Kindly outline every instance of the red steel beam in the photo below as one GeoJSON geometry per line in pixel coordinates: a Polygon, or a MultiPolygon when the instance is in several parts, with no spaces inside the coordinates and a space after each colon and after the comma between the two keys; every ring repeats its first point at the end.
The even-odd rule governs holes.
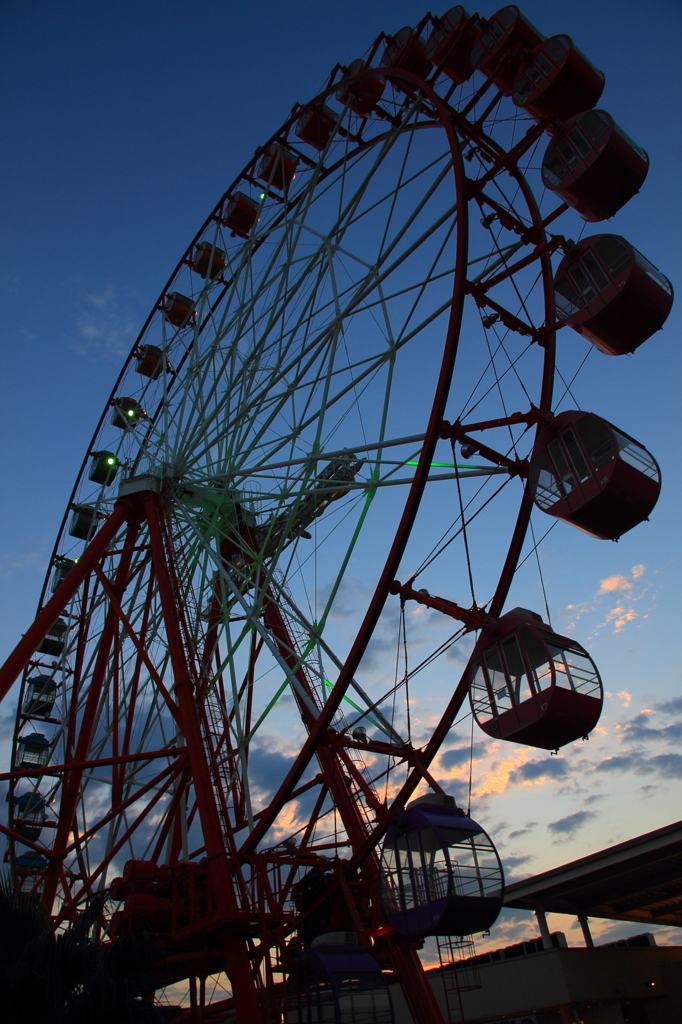
{"type": "Polygon", "coordinates": [[[135,789],[126,799],[117,801],[109,812],[83,833],[79,834],[78,840],[66,848],[65,855],[87,840],[117,815],[120,814],[130,806],[140,800],[151,790],[160,784],[167,775],[172,775],[174,779],[182,768],[182,764],[178,761],[165,768],[153,778],[146,781],[139,789],[135,789]]]}
{"type": "Polygon", "coordinates": [[[516,412],[506,417],[489,420],[462,424],[458,421],[452,424],[447,423],[447,420],[443,422],[442,430],[456,430],[468,433],[472,431],[481,431],[498,427],[517,424],[524,423],[530,426],[538,422],[546,416],[545,412],[531,405],[531,410],[527,413],[516,412]]]}
{"type": "Polygon", "coordinates": [[[125,755],[121,755],[114,757],[86,760],[58,765],[48,765],[42,768],[28,769],[22,769],[0,774],[0,781],[6,781],[11,779],[48,776],[79,769],[85,769],[102,767],[137,761],[149,760],[157,758],[186,753],[186,748],[177,746],[149,752],[125,755]]]}
{"type": "Polygon", "coordinates": [[[110,605],[114,609],[137,651],[138,655],[144,663],[154,683],[163,697],[173,717],[177,719],[177,708],[154,665],[126,615],[109,581],[98,565],[94,565],[94,570],[101,582],[104,590],[110,601],[110,605]]]}
{"type": "MultiPolygon", "coordinates": [[[[109,667],[110,654],[117,626],[117,612],[111,604],[107,610],[101,635],[94,668],[90,678],[85,706],[79,727],[74,754],[74,762],[86,761],[97,723],[101,694],[109,667]]],[[[59,881],[59,865],[68,844],[77,805],[81,795],[83,768],[66,772],[63,779],[59,815],[59,822],[53,846],[54,859],[47,872],[42,899],[50,912],[57,892],[59,881]]],[[[123,593],[127,585],[134,545],[139,529],[139,513],[131,511],[128,523],[124,552],[119,558],[114,589],[116,593],[123,593]]],[[[96,560],[91,559],[92,569],[98,569],[96,560]]]]}
{"type": "Polygon", "coordinates": [[[144,498],[144,510],[149,529],[150,542],[173,674],[173,688],[176,695],[181,726],[185,738],[188,758],[190,763],[207,853],[213,864],[214,886],[219,907],[227,916],[236,912],[237,905],[227,860],[227,853],[197,709],[194,690],[179,620],[175,594],[168,565],[166,548],[161,522],[158,496],[152,492],[146,492],[144,498]]]}
{"type": "Polygon", "coordinates": [[[0,669],[0,702],[4,699],[12,686],[30,660],[36,649],[91,571],[94,565],[102,556],[111,540],[130,514],[130,503],[124,499],[119,499],[107,520],[86,548],[82,556],[69,572],[52,597],[42,609],[31,626],[0,669]]]}
{"type": "MultiPolygon", "coordinates": [[[[140,813],[102,860],[88,878],[76,895],[63,904],[61,910],[54,920],[53,924],[56,929],[62,921],[67,920],[85,893],[92,889],[92,884],[107,867],[116,855],[128,842],[134,832],[152,809],[164,795],[167,789],[179,772],[183,770],[182,766],[174,765],[175,770],[169,773],[165,785],[155,793],[149,803],[140,813]]],[[[61,859],[56,866],[61,869],[61,859]]]]}

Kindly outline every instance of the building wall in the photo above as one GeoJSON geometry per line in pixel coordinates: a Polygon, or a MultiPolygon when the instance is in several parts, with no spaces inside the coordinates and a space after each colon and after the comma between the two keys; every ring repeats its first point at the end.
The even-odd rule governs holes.
{"type": "MultiPolygon", "coordinates": [[[[462,993],[465,1022],[498,1022],[504,1017],[536,1016],[536,1024],[563,1024],[559,1007],[570,1007],[575,1020],[584,1024],[682,1024],[682,947],[652,947],[648,948],[574,948],[545,950],[518,958],[480,965],[481,989],[462,993]]],[[[412,1019],[398,986],[392,986],[397,1024],[412,1024],[412,1019]]],[[[450,1019],[446,1011],[443,981],[439,971],[430,971],[429,978],[446,1020],[450,1019]]],[[[455,1023],[461,1019],[456,1011],[451,1018],[455,1023]]]]}

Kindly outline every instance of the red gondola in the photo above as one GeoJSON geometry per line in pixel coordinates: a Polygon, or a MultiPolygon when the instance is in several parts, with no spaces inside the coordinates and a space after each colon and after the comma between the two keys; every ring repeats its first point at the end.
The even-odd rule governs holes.
{"type": "Polygon", "coordinates": [[[659,497],[661,485],[660,472],[657,462],[645,448],[602,418],[590,413],[567,411],[558,416],[548,425],[540,428],[532,455],[530,480],[535,503],[542,510],[573,525],[597,538],[614,540],[648,518],[659,497]]]}
{"type": "Polygon", "coordinates": [[[139,347],[137,354],[137,362],[135,367],[135,371],[155,381],[160,376],[163,370],[165,358],[163,350],[157,346],[150,344],[145,344],[139,347]]]}
{"type": "Polygon", "coordinates": [[[486,930],[495,922],[502,905],[504,886],[502,868],[494,845],[483,829],[455,805],[454,797],[431,793],[412,802],[402,811],[395,812],[382,849],[380,884],[383,909],[388,922],[401,934],[416,936],[441,935],[465,935],[486,930]]]}
{"type": "Polygon", "coordinates": [[[487,29],[482,32],[472,49],[471,56],[471,64],[494,82],[505,95],[511,95],[521,66],[530,54],[546,37],[521,13],[517,5],[507,5],[491,16],[487,23],[487,29]]]}
{"type": "MultiPolygon", "coordinates": [[[[381,61],[382,67],[393,67],[413,73],[418,77],[424,79],[429,75],[432,65],[426,54],[426,44],[424,39],[418,35],[412,27],[405,26],[394,36],[389,36],[381,61]]],[[[393,84],[407,92],[411,92],[412,88],[410,84],[399,79],[393,84]]]]}
{"type": "Polygon", "coordinates": [[[426,56],[435,66],[457,84],[462,84],[470,78],[474,70],[470,60],[472,45],[480,32],[480,19],[470,16],[460,4],[449,9],[442,17],[436,20],[426,44],[426,56]]]}
{"type": "Polygon", "coordinates": [[[191,321],[195,310],[194,303],[192,299],[177,292],[173,292],[165,295],[162,306],[164,318],[174,326],[181,328],[187,326],[191,321]]]}
{"type": "Polygon", "coordinates": [[[582,239],[559,264],[554,283],[558,317],[608,355],[619,355],[633,351],[662,327],[672,307],[673,291],[668,279],[620,235],[602,234],[582,239]]]}
{"type": "Polygon", "coordinates": [[[336,99],[344,105],[349,103],[352,110],[361,117],[365,117],[376,105],[381,98],[385,88],[385,81],[382,77],[370,75],[355,82],[348,82],[352,77],[359,74],[366,69],[367,65],[362,59],[357,59],[351,63],[348,69],[347,77],[342,80],[340,89],[336,92],[336,99]]]}
{"type": "Polygon", "coordinates": [[[195,246],[191,264],[192,269],[204,279],[209,278],[212,280],[219,276],[225,268],[226,264],[225,251],[206,241],[202,241],[195,246]]]}
{"type": "Polygon", "coordinates": [[[273,143],[264,153],[258,165],[256,172],[256,177],[277,189],[285,192],[295,177],[298,161],[294,154],[281,144],[273,143]]]}
{"type": "Polygon", "coordinates": [[[545,40],[537,47],[530,60],[521,67],[513,92],[513,102],[524,109],[534,118],[539,121],[549,117],[565,120],[578,113],[593,108],[601,96],[606,78],[575,45],[568,35],[557,35],[545,40]]]}
{"type": "Polygon", "coordinates": [[[599,720],[603,699],[602,684],[596,667],[585,650],[575,641],[554,633],[537,614],[520,607],[500,617],[496,630],[482,631],[469,664],[469,693],[472,710],[478,724],[490,737],[546,749],[556,749],[588,734],[599,720]]]}
{"type": "Polygon", "coordinates": [[[303,113],[296,124],[296,133],[297,137],[317,150],[322,152],[328,143],[337,122],[337,115],[326,105],[321,104],[310,108],[303,113]]]}
{"type": "Polygon", "coordinates": [[[544,185],[580,214],[586,221],[597,222],[611,217],[639,191],[649,169],[649,156],[614,121],[610,114],[603,110],[587,110],[568,119],[561,134],[554,136],[545,153],[542,166],[542,178],[544,185]]]}
{"type": "Polygon", "coordinates": [[[235,236],[246,237],[258,219],[259,204],[256,200],[241,192],[236,191],[226,204],[219,218],[222,224],[229,228],[235,236]]]}

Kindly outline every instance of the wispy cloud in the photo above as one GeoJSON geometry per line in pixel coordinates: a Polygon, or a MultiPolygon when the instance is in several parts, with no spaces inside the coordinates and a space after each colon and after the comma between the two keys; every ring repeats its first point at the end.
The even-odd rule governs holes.
{"type": "Polygon", "coordinates": [[[5,715],[0,718],[0,741],[11,739],[14,734],[14,729],[16,721],[16,708],[11,710],[5,715]]]}
{"type": "Polygon", "coordinates": [[[125,295],[114,284],[107,284],[100,289],[82,293],[80,299],[80,308],[76,316],[75,325],[79,338],[73,342],[73,348],[80,354],[86,356],[92,354],[95,349],[98,355],[104,353],[116,358],[121,358],[127,355],[138,333],[141,321],[142,307],[137,296],[125,295]]]}
{"type": "Polygon", "coordinates": [[[0,578],[8,578],[18,572],[24,572],[33,570],[42,573],[47,569],[47,562],[44,555],[37,551],[20,552],[18,551],[5,551],[0,553],[0,578]]]}
{"type": "Polygon", "coordinates": [[[597,816],[596,812],[580,810],[547,825],[548,830],[556,837],[555,841],[559,841],[563,839],[572,839],[581,828],[597,816]]]}
{"type": "Polygon", "coordinates": [[[507,838],[511,840],[530,833],[539,823],[536,821],[530,821],[525,824],[522,829],[517,829],[509,833],[507,838]]]}
{"type": "Polygon", "coordinates": [[[639,744],[664,742],[669,743],[678,743],[682,738],[682,699],[678,698],[673,699],[656,704],[652,707],[643,709],[632,719],[616,726],[619,742],[624,743],[635,742],[639,744]]]}
{"type": "Polygon", "coordinates": [[[619,574],[615,574],[601,581],[597,594],[598,596],[604,594],[616,592],[621,592],[632,595],[635,582],[641,578],[645,571],[645,566],[641,564],[632,567],[631,576],[627,577],[619,574]]]}
{"type": "Polygon", "coordinates": [[[550,757],[539,761],[529,761],[512,770],[509,775],[509,784],[517,784],[521,783],[536,784],[549,780],[566,778],[568,771],[567,762],[562,758],[554,758],[550,757]]]}
{"type": "Polygon", "coordinates": [[[570,604],[565,607],[570,618],[569,629],[574,628],[576,623],[581,619],[596,613],[604,618],[592,628],[591,639],[608,626],[612,626],[614,634],[623,632],[628,624],[639,618],[646,618],[650,609],[643,613],[636,610],[635,603],[642,600],[649,591],[649,586],[644,583],[646,568],[642,563],[632,567],[629,574],[613,574],[601,580],[591,600],[578,604],[570,604]],[[610,600],[616,599],[616,603],[604,613],[601,609],[606,598],[610,600]]]}
{"type": "Polygon", "coordinates": [[[505,878],[507,883],[513,880],[519,880],[524,877],[530,872],[521,870],[519,874],[517,869],[522,869],[531,861],[535,859],[534,853],[525,855],[509,856],[502,857],[505,878]]]}
{"type": "Polygon", "coordinates": [[[655,774],[668,779],[682,779],[682,755],[675,753],[668,753],[647,757],[640,751],[634,751],[629,754],[610,757],[603,760],[595,766],[595,771],[610,773],[615,772],[619,773],[634,772],[641,774],[655,774]]]}
{"type": "Polygon", "coordinates": [[[465,745],[444,751],[440,755],[440,766],[448,771],[454,768],[469,763],[470,757],[474,759],[479,759],[486,755],[487,751],[487,746],[483,743],[474,743],[473,748],[469,745],[465,745]]]}

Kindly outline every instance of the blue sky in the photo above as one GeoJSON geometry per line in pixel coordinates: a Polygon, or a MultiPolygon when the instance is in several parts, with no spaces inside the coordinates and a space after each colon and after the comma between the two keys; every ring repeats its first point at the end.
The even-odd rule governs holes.
{"type": "MultiPolygon", "coordinates": [[[[185,247],[232,177],[295,104],[316,94],[336,62],[350,63],[377,34],[417,22],[427,10],[416,2],[348,2],[336,7],[307,2],[242,4],[212,0],[62,3],[7,0],[0,12],[4,207],[2,251],[4,391],[0,411],[4,494],[0,551],[0,657],[8,653],[31,620],[67,496],[114,378],[152,304],[185,247]]],[[[663,330],[629,358],[592,357],[580,382],[581,403],[620,425],[652,449],[663,469],[664,491],[651,521],[614,544],[590,541],[561,525],[542,549],[543,573],[556,626],[589,645],[610,693],[598,735],[551,760],[530,749],[479,745],[474,749],[474,807],[497,840],[515,876],[537,871],[667,823],[680,816],[680,677],[677,653],[679,590],[679,342],[681,314],[679,300],[663,330]]],[[[682,149],[677,114],[682,93],[678,58],[682,13],[678,2],[530,0],[521,7],[546,35],[566,31],[607,76],[601,103],[651,155],[651,171],[640,194],[616,217],[613,224],[667,274],[678,291],[682,288],[679,200],[682,149]]],[[[440,771],[459,785],[468,773],[468,734],[452,735],[440,771]]],[[[509,915],[490,939],[497,946],[534,930],[526,915],[509,915]]],[[[414,713],[426,731],[430,714],[428,693],[414,713]]],[[[421,613],[411,617],[410,628],[434,629],[421,613]]],[[[12,713],[10,698],[2,711],[4,724],[12,713]]],[[[575,215],[569,229],[578,233],[583,225],[575,215]]],[[[555,917],[550,925],[567,929],[570,923],[555,917]]]]}

